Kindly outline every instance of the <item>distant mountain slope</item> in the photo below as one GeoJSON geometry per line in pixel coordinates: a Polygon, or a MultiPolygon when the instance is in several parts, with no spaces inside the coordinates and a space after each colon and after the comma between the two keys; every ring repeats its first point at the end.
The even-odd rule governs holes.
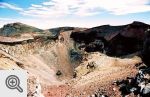
{"type": "Polygon", "coordinates": [[[8,36],[6,37],[13,36],[21,36],[21,34],[32,34],[30,33],[34,34],[38,34],[47,35],[47,33],[50,37],[54,38],[57,38],[61,32],[69,31],[71,30],[75,30],[79,31],[84,29],[86,28],[71,27],[66,27],[68,26],[64,27],[50,28],[51,29],[44,30],[31,26],[21,23],[17,22],[16,23],[12,23],[4,25],[1,29],[0,27],[0,36],[8,36]]]}
{"type": "Polygon", "coordinates": [[[20,23],[16,22],[18,23],[14,23],[8,24],[3,26],[0,31],[0,35],[5,36],[18,36],[23,33],[32,33],[43,32],[43,30],[30,26],[29,26],[25,24],[20,23]]]}
{"type": "Polygon", "coordinates": [[[53,28],[46,30],[49,31],[52,35],[52,36],[56,37],[62,32],[73,30],[79,30],[77,29],[82,30],[84,28],[71,27],[56,27],[58,28],[53,28]]]}

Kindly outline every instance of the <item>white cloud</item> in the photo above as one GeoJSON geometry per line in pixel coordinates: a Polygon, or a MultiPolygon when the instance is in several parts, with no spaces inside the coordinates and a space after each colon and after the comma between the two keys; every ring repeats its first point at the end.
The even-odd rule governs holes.
{"type": "Polygon", "coordinates": [[[150,3],[150,0],[115,0],[115,3],[114,0],[100,0],[103,2],[99,3],[99,6],[105,10],[108,11],[113,14],[118,15],[123,15],[131,13],[136,13],[150,11],[150,5],[147,4],[150,3]]]}
{"type": "Polygon", "coordinates": [[[31,4],[32,7],[38,8],[43,7],[42,5],[31,4]]]}
{"type": "Polygon", "coordinates": [[[8,3],[0,2],[0,7],[3,8],[8,8],[13,10],[22,11],[23,11],[23,9],[14,5],[8,3]]]}
{"type": "Polygon", "coordinates": [[[35,16],[39,17],[48,18],[64,16],[70,15],[83,16],[90,16],[94,15],[99,14],[106,11],[109,13],[116,15],[123,15],[131,13],[136,13],[150,11],[150,5],[147,4],[150,3],[150,0],[114,0],[116,1],[112,0],[49,0],[49,2],[44,2],[40,5],[38,5],[32,4],[30,8],[20,13],[22,14],[31,16],[35,16]]]}
{"type": "Polygon", "coordinates": [[[150,0],[49,0],[48,2],[44,2],[40,4],[36,5],[37,4],[31,4],[30,8],[24,9],[11,4],[5,3],[0,3],[0,7],[7,8],[8,8],[19,11],[20,14],[37,17],[44,18],[50,18],[61,17],[70,15],[77,16],[91,16],[105,12],[107,12],[111,14],[118,15],[123,15],[133,13],[145,12],[150,11],[150,5],[148,5],[150,2],[150,0]]]}

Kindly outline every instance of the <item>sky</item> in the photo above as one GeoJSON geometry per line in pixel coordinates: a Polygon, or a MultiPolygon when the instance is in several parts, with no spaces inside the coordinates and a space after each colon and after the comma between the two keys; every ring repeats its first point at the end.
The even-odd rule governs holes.
{"type": "Polygon", "coordinates": [[[130,23],[134,21],[139,21],[144,22],[150,24],[150,0],[0,0],[0,27],[1,27],[5,24],[10,23],[19,22],[33,26],[43,29],[47,29],[57,27],[67,26],[80,27],[91,27],[109,24],[112,25],[122,25],[130,23]]]}

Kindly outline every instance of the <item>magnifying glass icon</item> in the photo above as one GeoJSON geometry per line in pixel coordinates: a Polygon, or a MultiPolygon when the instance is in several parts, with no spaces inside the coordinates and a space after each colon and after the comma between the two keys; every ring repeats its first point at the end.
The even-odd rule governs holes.
{"type": "Polygon", "coordinates": [[[6,86],[10,89],[17,89],[21,94],[23,91],[23,90],[20,86],[20,79],[15,75],[11,75],[7,77],[5,82],[6,86]]]}

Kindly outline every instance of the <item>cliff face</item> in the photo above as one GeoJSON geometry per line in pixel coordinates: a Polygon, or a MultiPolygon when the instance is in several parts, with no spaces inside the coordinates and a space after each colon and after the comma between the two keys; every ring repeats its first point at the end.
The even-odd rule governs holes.
{"type": "MultiPolygon", "coordinates": [[[[12,56],[21,60],[23,60],[25,61],[21,63],[26,63],[26,61],[29,65],[29,66],[34,63],[36,63],[36,62],[38,59],[40,64],[41,63],[46,65],[50,68],[54,68],[53,69],[56,74],[58,70],[61,71],[62,75],[59,79],[70,78],[72,78],[73,73],[73,65],[71,62],[70,50],[74,49],[73,44],[69,38],[67,34],[71,33],[69,32],[65,32],[61,34],[57,40],[49,39],[48,37],[48,39],[42,36],[41,38],[41,36],[37,38],[37,35],[36,38],[32,36],[32,39],[27,38],[27,40],[23,40],[22,38],[17,38],[11,37],[13,38],[7,37],[1,37],[1,41],[2,39],[0,46],[0,50],[1,50],[12,56]],[[34,59],[32,61],[28,62],[30,59],[34,59]],[[9,41],[12,40],[14,41],[9,41]],[[35,59],[36,61],[34,61],[35,59]]],[[[56,77],[55,74],[53,76],[57,78],[57,75],[56,77]]],[[[27,67],[28,69],[28,66],[27,67]]]]}
{"type": "Polygon", "coordinates": [[[32,28],[29,26],[23,24],[13,23],[14,24],[9,24],[4,26],[1,31],[0,42],[0,61],[1,59],[0,65],[0,69],[8,69],[12,70],[17,69],[24,69],[28,71],[29,78],[30,80],[28,83],[29,88],[28,89],[28,93],[29,97],[34,94],[34,91],[36,91],[36,83],[31,83],[38,80],[39,80],[40,85],[56,85],[64,83],[60,81],[65,80],[67,80],[72,78],[75,64],[71,61],[70,52],[73,48],[74,49],[73,45],[73,41],[72,40],[71,41],[69,36],[73,27],[71,29],[66,27],[62,28],[56,29],[56,32],[50,32],[46,30],[39,30],[32,28]],[[60,33],[60,31],[63,31],[66,30],[69,32],[63,32],[55,36],[54,37],[52,33],[60,33]],[[61,75],[57,75],[58,71],[62,74],[61,75]]]}
{"type": "Polygon", "coordinates": [[[79,48],[83,48],[87,51],[89,52],[98,51],[105,51],[106,54],[113,56],[119,56],[126,55],[137,52],[138,51],[142,50],[144,38],[145,36],[145,32],[150,26],[150,25],[139,22],[134,22],[132,23],[127,25],[119,26],[114,26],[106,25],[92,28],[79,32],[74,32],[71,34],[71,38],[78,43],[79,43],[79,48]]]}

